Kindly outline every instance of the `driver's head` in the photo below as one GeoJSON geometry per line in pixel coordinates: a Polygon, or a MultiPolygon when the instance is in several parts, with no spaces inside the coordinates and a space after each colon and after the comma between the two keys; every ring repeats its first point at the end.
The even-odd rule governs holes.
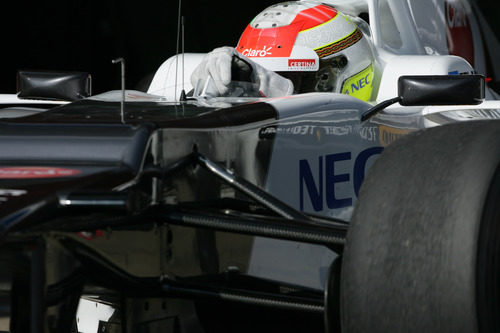
{"type": "Polygon", "coordinates": [[[272,5],[256,16],[243,33],[236,48],[238,52],[266,68],[275,71],[293,81],[296,93],[313,92],[335,92],[349,94],[363,100],[370,100],[372,89],[374,62],[371,47],[361,31],[348,17],[329,5],[308,1],[290,1],[272,5]]]}

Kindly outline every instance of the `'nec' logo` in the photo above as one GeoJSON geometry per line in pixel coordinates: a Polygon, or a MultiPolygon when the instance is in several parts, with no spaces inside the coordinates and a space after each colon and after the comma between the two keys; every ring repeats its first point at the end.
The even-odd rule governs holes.
{"type": "Polygon", "coordinates": [[[371,82],[369,79],[370,74],[367,74],[365,77],[361,78],[357,81],[353,83],[351,83],[351,86],[346,88],[345,93],[348,94],[354,93],[357,91],[369,85],[371,82]]]}
{"type": "Polygon", "coordinates": [[[346,184],[353,187],[354,193],[357,197],[361,186],[364,179],[368,160],[373,156],[381,154],[384,149],[381,147],[374,147],[363,150],[353,161],[351,152],[336,153],[318,157],[317,168],[317,172],[313,172],[310,163],[306,158],[299,161],[299,194],[300,210],[304,211],[304,200],[307,194],[314,211],[322,211],[325,205],[330,209],[337,209],[352,206],[353,202],[353,198],[349,197],[340,197],[336,188],[339,184],[346,184]],[[344,173],[337,171],[339,164],[354,162],[352,172],[344,173]]]}

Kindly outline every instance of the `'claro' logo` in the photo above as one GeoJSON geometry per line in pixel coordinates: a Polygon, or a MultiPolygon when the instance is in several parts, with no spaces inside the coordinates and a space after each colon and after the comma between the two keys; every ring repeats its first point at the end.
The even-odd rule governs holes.
{"type": "Polygon", "coordinates": [[[263,47],[261,50],[251,49],[253,48],[245,49],[241,52],[243,56],[254,57],[265,57],[272,54],[271,49],[272,51],[272,47],[268,47],[264,46],[263,47]]]}
{"type": "Polygon", "coordinates": [[[54,167],[2,167],[0,170],[0,179],[24,179],[47,178],[54,178],[67,177],[77,175],[81,173],[81,170],[75,169],[62,168],[54,167]]]}

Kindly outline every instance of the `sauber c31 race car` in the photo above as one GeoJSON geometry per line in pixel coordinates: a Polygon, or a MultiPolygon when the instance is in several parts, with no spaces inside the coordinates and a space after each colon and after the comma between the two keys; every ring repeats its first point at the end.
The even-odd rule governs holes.
{"type": "Polygon", "coordinates": [[[418,1],[332,1],[328,1],[365,26],[374,47],[378,67],[373,104],[337,93],[311,93],[275,98],[255,97],[252,82],[233,82],[227,96],[213,96],[210,79],[193,88],[188,77],[204,55],[189,53],[172,57],[159,68],[147,92],[124,90],[89,96],[89,79],[86,73],[22,72],[18,96],[4,96],[0,113],[0,240],[1,315],[7,318],[9,332],[234,332],[266,331],[371,332],[500,332],[500,134],[500,103],[484,81],[487,53],[476,34],[483,31],[469,4],[458,0],[432,4],[441,10],[429,11],[418,1]],[[453,41],[454,33],[470,33],[470,44],[450,50],[446,35],[453,41]],[[431,35],[425,23],[443,24],[443,30],[431,35]]]}

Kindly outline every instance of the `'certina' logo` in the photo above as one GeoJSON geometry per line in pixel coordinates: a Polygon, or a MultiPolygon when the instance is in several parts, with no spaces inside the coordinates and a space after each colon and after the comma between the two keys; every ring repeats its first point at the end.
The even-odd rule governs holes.
{"type": "Polygon", "coordinates": [[[314,69],[316,64],[316,60],[314,59],[289,59],[288,62],[288,66],[289,68],[302,69],[314,69]]]}
{"type": "Polygon", "coordinates": [[[53,178],[66,177],[76,175],[81,173],[81,170],[63,168],[49,167],[4,167],[0,169],[0,179],[23,179],[46,178],[53,178]]]}
{"type": "Polygon", "coordinates": [[[264,46],[263,47],[261,50],[257,50],[253,49],[252,48],[243,50],[242,55],[250,57],[265,57],[269,55],[272,55],[272,51],[271,53],[272,47],[268,47],[264,46]]]}

